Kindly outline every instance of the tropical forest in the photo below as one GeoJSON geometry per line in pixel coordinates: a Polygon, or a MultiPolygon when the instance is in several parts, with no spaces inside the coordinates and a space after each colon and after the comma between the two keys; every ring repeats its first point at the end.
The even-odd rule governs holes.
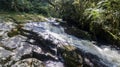
{"type": "Polygon", "coordinates": [[[0,67],[120,67],[120,0],[0,0],[0,67]]]}

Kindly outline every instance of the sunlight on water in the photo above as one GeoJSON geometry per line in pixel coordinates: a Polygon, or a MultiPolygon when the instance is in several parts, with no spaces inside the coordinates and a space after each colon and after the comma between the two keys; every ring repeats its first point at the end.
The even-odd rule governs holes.
{"type": "Polygon", "coordinates": [[[44,38],[45,36],[45,39],[50,39],[50,36],[56,38],[52,40],[55,41],[56,41],[57,38],[58,41],[62,41],[61,42],[76,46],[77,47],[80,49],[85,50],[83,51],[91,53],[95,55],[96,55],[102,59],[101,62],[105,63],[105,64],[110,66],[111,67],[116,66],[114,67],[120,66],[120,55],[116,50],[112,50],[109,48],[108,47],[104,48],[99,47],[91,42],[86,40],[82,40],[75,37],[71,35],[69,35],[65,33],[63,28],[59,25],[57,25],[57,26],[53,24],[53,21],[51,22],[48,23],[48,22],[41,23],[43,22],[37,23],[30,23],[26,24],[26,28],[28,26],[30,28],[29,26],[33,26],[34,27],[30,29],[32,30],[39,33],[43,35],[44,38]],[[46,33],[48,35],[50,35],[46,37],[44,34],[46,33]],[[44,32],[42,31],[41,33],[41,29],[45,31],[44,32]],[[39,27],[37,30],[36,27],[39,27]],[[112,66],[110,65],[111,63],[112,65],[112,66]]]}
{"type": "MultiPolygon", "coordinates": [[[[100,47],[94,44],[90,41],[86,40],[83,40],[79,38],[75,37],[71,35],[66,34],[63,27],[59,25],[60,24],[56,22],[53,20],[49,20],[48,18],[48,22],[37,22],[27,23],[24,25],[24,29],[33,31],[37,33],[45,39],[52,41],[55,44],[57,44],[57,46],[67,45],[71,45],[76,47],[80,49],[81,51],[82,49],[85,53],[89,53],[97,56],[100,58],[101,58],[99,62],[100,62],[108,66],[109,67],[120,67],[120,55],[117,50],[113,49],[112,49],[108,46],[104,46],[104,45],[100,47]]],[[[5,23],[0,23],[0,30],[1,30],[0,34],[3,35],[4,38],[1,41],[5,46],[10,48],[12,49],[16,48],[13,52],[6,50],[0,46],[0,58],[4,57],[3,60],[5,57],[12,56],[12,60],[19,60],[20,57],[25,54],[30,54],[33,49],[34,49],[35,52],[41,53],[42,51],[41,49],[36,46],[32,46],[29,44],[24,42],[26,38],[18,35],[19,36],[11,37],[13,38],[8,38],[5,33],[6,32],[7,32],[13,28],[15,27],[11,25],[13,24],[12,23],[4,24],[5,23]]],[[[63,63],[59,62],[51,61],[46,61],[45,64],[46,62],[46,67],[54,67],[52,66],[59,67],[64,67],[63,63]]],[[[30,40],[30,42],[34,42],[34,40],[30,40]]],[[[16,62],[16,64],[12,66],[14,67],[14,66],[18,64],[16,62]]],[[[9,62],[10,63],[13,61],[9,62]]],[[[20,63],[19,61],[18,63],[20,63]]]]}

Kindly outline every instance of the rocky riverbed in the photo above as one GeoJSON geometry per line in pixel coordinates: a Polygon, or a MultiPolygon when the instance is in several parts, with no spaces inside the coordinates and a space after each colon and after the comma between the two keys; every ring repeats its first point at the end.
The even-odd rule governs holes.
{"type": "Polygon", "coordinates": [[[97,46],[97,44],[93,43],[93,41],[84,40],[76,37],[71,34],[72,35],[67,34],[65,31],[65,27],[62,27],[59,23],[54,20],[47,20],[47,22],[33,22],[27,23],[20,25],[20,24],[18,25],[11,22],[5,23],[0,23],[0,67],[119,67],[120,65],[120,60],[119,55],[120,57],[119,51],[115,50],[118,49],[120,48],[118,48],[112,49],[111,47],[103,45],[101,46],[97,46]]]}

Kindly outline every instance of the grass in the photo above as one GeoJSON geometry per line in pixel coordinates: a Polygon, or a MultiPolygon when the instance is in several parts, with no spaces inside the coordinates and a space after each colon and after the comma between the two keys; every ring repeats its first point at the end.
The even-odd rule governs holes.
{"type": "Polygon", "coordinates": [[[30,22],[28,21],[37,22],[46,21],[44,16],[40,14],[37,14],[33,13],[35,14],[29,13],[25,13],[11,12],[0,12],[0,17],[3,21],[8,22],[12,22],[14,18],[17,22],[21,23],[30,22]]]}

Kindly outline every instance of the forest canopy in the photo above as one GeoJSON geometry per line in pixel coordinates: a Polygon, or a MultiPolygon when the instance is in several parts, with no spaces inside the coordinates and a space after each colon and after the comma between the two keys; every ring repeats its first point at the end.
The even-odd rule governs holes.
{"type": "Polygon", "coordinates": [[[66,23],[76,28],[83,30],[87,32],[93,36],[95,37],[91,37],[95,40],[101,39],[107,42],[109,42],[113,44],[117,44],[120,42],[118,42],[120,39],[120,20],[120,0],[0,0],[0,11],[18,12],[32,13],[36,13],[41,14],[47,16],[57,17],[61,18],[66,21],[68,22],[66,23]],[[102,30],[102,34],[101,32],[102,30]],[[114,40],[114,43],[113,42],[114,40]]]}

